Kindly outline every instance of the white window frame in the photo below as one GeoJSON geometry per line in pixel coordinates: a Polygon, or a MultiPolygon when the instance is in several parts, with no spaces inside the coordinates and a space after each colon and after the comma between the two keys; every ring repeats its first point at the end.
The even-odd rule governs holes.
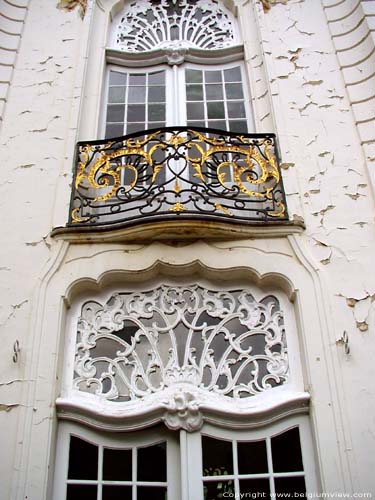
{"type": "MultiPolygon", "coordinates": [[[[175,65],[171,66],[167,64],[148,65],[143,67],[132,67],[132,66],[108,64],[107,68],[102,101],[101,122],[99,128],[99,136],[104,137],[105,133],[109,83],[109,74],[111,70],[126,73],[137,73],[141,74],[154,72],[160,70],[165,71],[166,78],[165,82],[166,90],[166,127],[181,126],[187,125],[185,71],[187,69],[193,69],[205,71],[225,70],[240,66],[246,118],[248,133],[255,133],[255,124],[251,102],[249,84],[245,69],[243,60],[234,59],[233,61],[224,63],[219,63],[212,67],[210,61],[204,61],[197,63],[185,62],[179,66],[175,65]],[[168,89],[173,89],[173,95],[168,95],[168,89]]],[[[207,121],[205,117],[205,122],[200,125],[204,128],[208,128],[207,121]]],[[[228,116],[224,119],[228,124],[228,116]]]]}
{"type": "MultiPolygon", "coordinates": [[[[258,429],[242,430],[225,429],[209,424],[205,424],[200,431],[191,433],[182,430],[178,433],[173,432],[160,428],[131,433],[105,433],[86,428],[70,422],[61,422],[59,431],[56,456],[56,472],[54,486],[54,500],[65,500],[68,480],[69,452],[70,436],[75,436],[99,446],[98,466],[99,472],[102,464],[102,446],[118,449],[133,449],[133,478],[136,477],[134,460],[135,456],[134,450],[139,447],[148,446],[165,441],[167,445],[167,486],[168,498],[172,500],[203,500],[204,478],[202,472],[202,436],[207,436],[232,442],[234,473],[227,476],[217,476],[218,480],[234,480],[236,494],[239,492],[239,480],[250,478],[251,474],[239,476],[236,455],[237,442],[266,440],[269,473],[251,476],[268,478],[270,482],[270,492],[275,494],[274,477],[284,477],[301,476],[301,473],[275,473],[272,469],[271,449],[270,438],[296,427],[299,428],[300,442],[303,466],[303,474],[307,493],[318,492],[320,488],[316,471],[313,442],[308,417],[304,416],[295,416],[287,419],[258,429]]],[[[82,484],[98,484],[98,498],[101,498],[101,489],[103,482],[99,473],[97,481],[82,481],[82,484]]],[[[136,500],[136,484],[142,485],[132,481],[133,491],[133,500],[136,500]]]]}

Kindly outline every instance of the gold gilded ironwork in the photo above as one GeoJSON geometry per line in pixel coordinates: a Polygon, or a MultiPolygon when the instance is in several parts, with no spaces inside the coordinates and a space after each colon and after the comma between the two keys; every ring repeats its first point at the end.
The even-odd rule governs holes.
{"type": "Polygon", "coordinates": [[[218,203],[214,203],[216,204],[214,205],[216,210],[219,210],[232,217],[235,215],[230,211],[230,210],[218,203]]]}
{"type": "Polygon", "coordinates": [[[286,208],[280,188],[281,178],[274,150],[274,139],[270,136],[258,137],[221,133],[213,131],[204,132],[185,128],[159,130],[150,134],[142,131],[142,137],[133,137],[109,141],[103,144],[93,143],[80,145],[75,184],[78,200],[85,200],[80,205],[80,210],[73,205],[71,216],[72,223],[86,223],[91,218],[79,213],[86,208],[100,209],[106,201],[106,214],[122,213],[128,209],[123,205],[139,198],[145,206],[150,198],[149,208],[144,209],[147,214],[160,207],[176,213],[187,211],[210,214],[217,211],[231,217],[236,217],[238,211],[250,210],[254,214],[263,214],[273,218],[286,218],[286,208]],[[168,209],[163,203],[169,203],[173,194],[181,199],[168,209]],[[131,175],[124,184],[125,171],[131,175]],[[162,170],[166,173],[161,179],[158,175],[162,170]],[[241,195],[236,205],[236,193],[241,195]],[[182,191],[181,180],[184,187],[182,191]]]}
{"type": "Polygon", "coordinates": [[[177,202],[168,210],[175,212],[182,212],[187,210],[185,206],[179,202],[177,202]]]}

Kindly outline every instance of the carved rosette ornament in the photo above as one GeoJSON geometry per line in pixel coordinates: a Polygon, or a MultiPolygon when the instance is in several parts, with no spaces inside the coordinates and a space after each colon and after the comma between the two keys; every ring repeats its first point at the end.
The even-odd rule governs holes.
{"type": "Polygon", "coordinates": [[[218,0],[137,0],[130,3],[121,16],[116,29],[116,34],[113,48],[128,52],[144,52],[159,49],[171,51],[175,45],[181,58],[182,49],[194,48],[208,50],[224,48],[236,44],[231,15],[220,6],[218,0]]]}

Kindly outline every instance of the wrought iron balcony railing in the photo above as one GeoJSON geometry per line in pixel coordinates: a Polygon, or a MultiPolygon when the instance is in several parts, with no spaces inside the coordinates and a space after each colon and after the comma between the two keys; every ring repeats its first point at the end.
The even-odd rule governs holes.
{"type": "Polygon", "coordinates": [[[78,143],[76,165],[70,212],[69,226],[97,226],[119,224],[133,224],[174,218],[219,220],[240,223],[276,221],[288,221],[285,196],[279,166],[277,148],[274,134],[239,134],[203,128],[174,127],[146,131],[114,139],[78,143]]]}

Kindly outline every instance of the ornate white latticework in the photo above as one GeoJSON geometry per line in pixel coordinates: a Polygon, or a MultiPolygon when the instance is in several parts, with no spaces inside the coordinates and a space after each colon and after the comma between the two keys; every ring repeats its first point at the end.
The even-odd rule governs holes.
{"type": "Polygon", "coordinates": [[[120,402],[139,400],[147,396],[183,386],[214,394],[238,398],[245,398],[282,384],[288,379],[288,361],[283,316],[278,300],[270,294],[257,302],[248,290],[214,291],[198,285],[184,286],[161,285],[154,290],[114,294],[105,305],[92,301],[85,303],[78,324],[75,365],[74,389],[95,394],[105,399],[120,402]]]}
{"type": "Polygon", "coordinates": [[[114,48],[129,52],[144,52],[160,48],[168,50],[177,48],[181,50],[193,47],[207,50],[218,49],[234,45],[235,41],[233,22],[230,15],[221,8],[217,0],[136,0],[129,5],[121,17],[115,32],[114,48]]]}

